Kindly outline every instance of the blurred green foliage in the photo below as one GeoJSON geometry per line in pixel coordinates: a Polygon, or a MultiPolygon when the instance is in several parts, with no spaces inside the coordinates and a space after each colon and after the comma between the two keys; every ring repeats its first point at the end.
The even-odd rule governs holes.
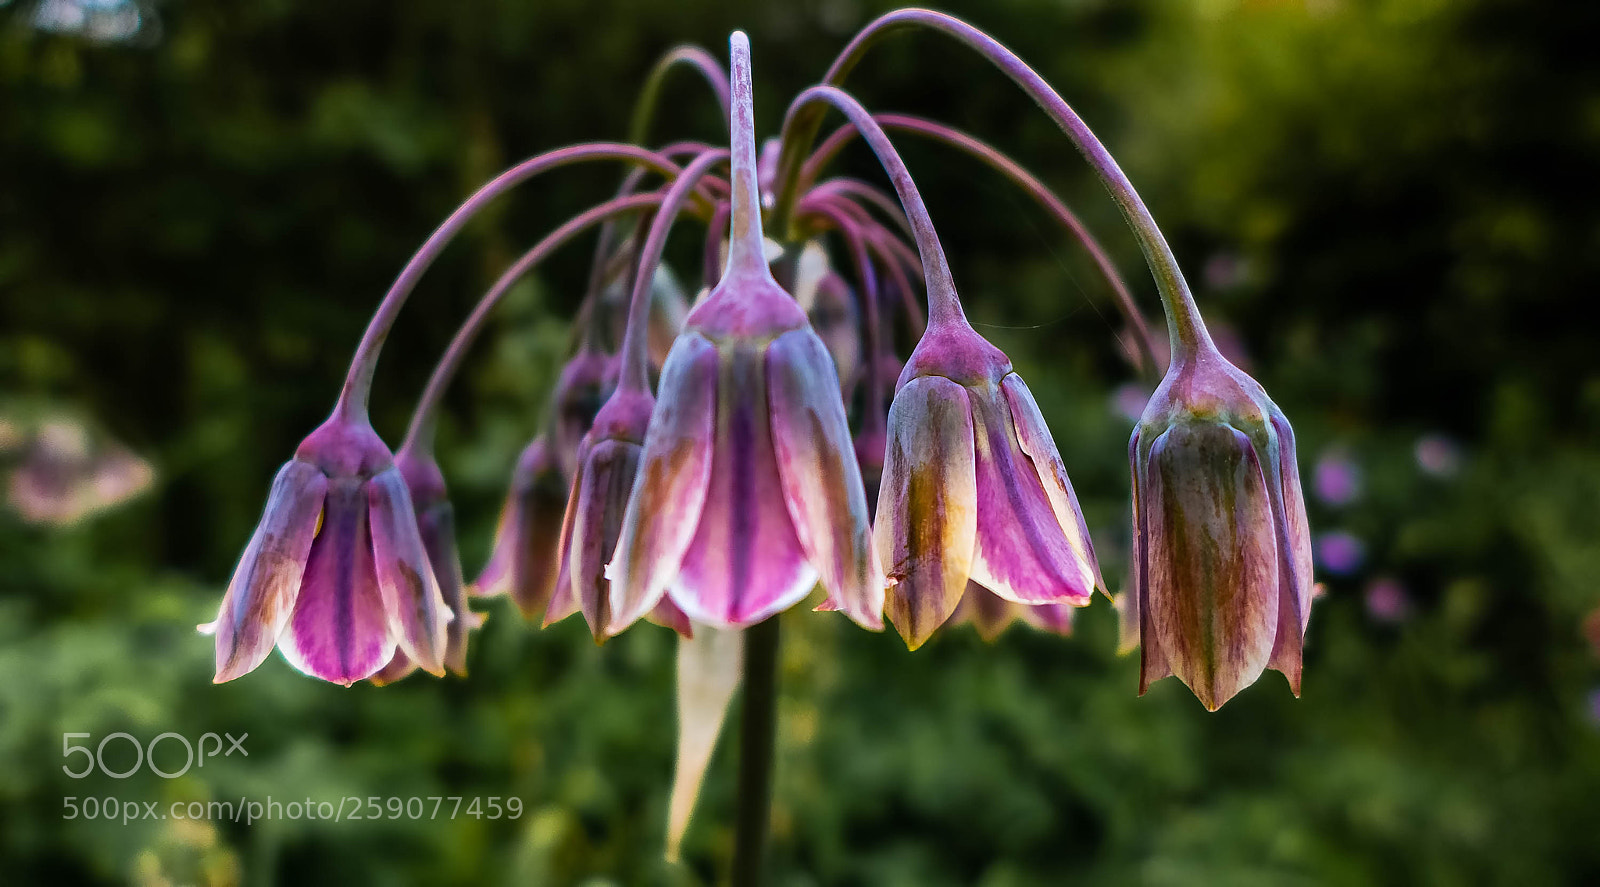
{"type": "MultiPolygon", "coordinates": [[[[1337,445],[1361,467],[1364,495],[1345,507],[1313,504],[1313,531],[1346,530],[1366,543],[1366,563],[1352,576],[1331,575],[1310,625],[1303,700],[1272,673],[1213,716],[1171,679],[1137,699],[1137,657],[1117,658],[1111,608],[1097,601],[1068,641],[1014,629],[992,647],[957,629],[920,651],[801,609],[787,616],[774,867],[779,885],[1575,884],[1600,882],[1600,668],[1577,626],[1600,601],[1600,385],[1592,327],[1578,319],[1600,272],[1593,158],[1600,156],[1600,86],[1594,6],[1506,0],[1064,0],[950,4],[1033,62],[1105,137],[1166,228],[1210,318],[1235,330],[1263,383],[1296,424],[1308,484],[1317,455],[1337,445]],[[1409,618],[1386,622],[1363,606],[1363,589],[1382,575],[1408,590],[1409,618]],[[1421,436],[1456,442],[1460,471],[1440,477],[1418,468],[1421,436]]],[[[158,489],[115,513],[63,531],[0,520],[0,881],[10,884],[714,883],[731,845],[732,743],[718,752],[680,867],[659,860],[673,739],[671,635],[645,626],[597,649],[579,624],[533,632],[500,606],[474,641],[471,678],[343,689],[300,677],[276,657],[246,679],[213,688],[210,644],[192,629],[210,617],[276,468],[327,410],[368,312],[411,251],[474,185],[514,159],[569,142],[620,136],[645,69],[673,42],[696,41],[721,54],[728,30],[745,27],[754,42],[759,122],[774,132],[787,97],[812,81],[878,3],[405,2],[166,2],[147,7],[144,35],[114,43],[33,28],[34,2],[0,3],[0,382],[5,410],[61,403],[86,411],[158,466],[158,489]],[[138,801],[441,796],[520,798],[521,818],[241,823],[63,821],[63,798],[98,795],[138,801]],[[220,758],[175,780],[64,776],[61,734],[248,733],[249,758],[220,758]]],[[[1114,587],[1126,570],[1126,420],[1108,405],[1122,382],[1112,307],[1086,261],[1040,211],[963,157],[903,138],[975,322],[1014,358],[1052,424],[1114,587]]],[[[454,394],[440,449],[456,500],[468,573],[481,564],[511,458],[536,428],[589,260],[575,248],[516,294],[454,394]]],[[[1008,82],[939,37],[902,35],[869,56],[849,84],[871,108],[932,114],[1011,150],[1069,198],[1113,249],[1147,306],[1156,304],[1131,237],[1065,140],[1008,82]]],[[[478,223],[438,263],[390,339],[373,404],[377,429],[394,440],[433,360],[470,304],[517,250],[614,187],[616,169],[586,169],[528,186],[478,223]]],[[[654,137],[718,137],[719,119],[699,84],[674,79],[654,137]]],[[[844,162],[870,177],[869,155],[857,145],[844,162]]]]}

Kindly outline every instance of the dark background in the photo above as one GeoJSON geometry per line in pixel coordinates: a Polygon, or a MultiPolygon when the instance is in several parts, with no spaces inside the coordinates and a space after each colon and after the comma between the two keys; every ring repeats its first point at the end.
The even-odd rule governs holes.
{"type": "MultiPolygon", "coordinates": [[[[1081,111],[1143,191],[1214,325],[1232,328],[1258,377],[1295,424],[1308,488],[1319,460],[1338,453],[1363,479],[1353,502],[1311,501],[1312,533],[1347,532],[1365,549],[1359,565],[1318,565],[1328,589],[1310,623],[1302,700],[1274,672],[1212,715],[1173,679],[1137,698],[1137,657],[1117,657],[1115,614],[1098,600],[1066,640],[1015,628],[991,646],[956,628],[919,651],[802,608],[788,615],[773,861],[780,885],[1580,884],[1600,882],[1600,664],[1580,625],[1600,604],[1600,385],[1592,320],[1600,229],[1593,185],[1600,124],[1591,4],[1423,0],[1014,0],[949,6],[1020,52],[1081,111]],[[1367,602],[1378,581],[1404,593],[1399,615],[1367,602]],[[1426,470],[1419,447],[1457,456],[1455,470],[1426,470]]],[[[0,882],[23,884],[715,883],[731,846],[732,747],[716,758],[680,867],[660,862],[674,736],[672,636],[643,626],[598,649],[575,620],[538,633],[498,604],[473,646],[472,677],[345,689],[300,677],[276,656],[242,681],[211,686],[211,644],[192,629],[210,618],[276,469],[327,412],[366,318],[411,251],[475,185],[517,159],[569,142],[622,137],[644,72],[673,43],[698,42],[722,57],[731,28],[752,35],[759,128],[774,135],[785,106],[881,6],[854,2],[167,2],[0,2],[0,412],[18,423],[66,410],[153,463],[155,486],[128,504],[62,528],[0,512],[0,882]],[[62,821],[64,797],[136,800],[462,795],[521,799],[519,819],[260,824],[62,821]],[[63,776],[61,734],[248,732],[249,759],[219,759],[178,779],[63,776]]],[[[1115,311],[1090,266],[1048,217],[965,157],[902,137],[974,321],[1015,360],[1051,423],[1114,589],[1125,584],[1128,419],[1111,405],[1131,375],[1117,356],[1115,311]]],[[[469,576],[482,564],[512,458],[536,429],[588,268],[587,246],[574,246],[515,294],[453,393],[441,441],[469,576]]],[[[1063,194],[1110,246],[1148,312],[1157,302],[1130,235],[1068,142],[1007,80],[943,37],[903,34],[871,53],[847,84],[870,108],[934,115],[1011,151],[1063,194]]],[[[617,170],[599,165],[528,184],[470,228],[431,271],[389,341],[374,394],[374,425],[392,444],[447,337],[500,268],[542,233],[612,190],[617,170]]],[[[723,137],[702,84],[674,76],[651,139],[723,137]]],[[[684,236],[672,255],[692,282],[696,245],[684,236]]],[[[877,176],[858,144],[844,165],[877,176]]]]}

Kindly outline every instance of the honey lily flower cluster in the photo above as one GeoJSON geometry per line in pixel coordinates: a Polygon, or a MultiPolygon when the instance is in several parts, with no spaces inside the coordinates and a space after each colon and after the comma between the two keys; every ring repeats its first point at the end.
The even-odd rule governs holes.
{"type": "Polygon", "coordinates": [[[937,141],[991,167],[1047,207],[1098,263],[1142,352],[1132,356],[1136,373],[1160,370],[1143,317],[1102,247],[1050,189],[995,148],[930,119],[872,113],[840,87],[856,62],[885,36],[908,28],[939,32],[994,63],[1051,117],[1103,181],[1138,236],[1163,301],[1171,359],[1130,440],[1133,512],[1132,577],[1118,604],[1143,649],[1141,685],[1174,674],[1213,710],[1272,667],[1298,692],[1312,583],[1309,536],[1291,425],[1258,384],[1218,353],[1165,239],[1126,176],[1070,106],[1026,64],[983,32],[940,13],[911,9],[887,14],[860,31],[816,85],[799,93],[758,159],[748,40],[734,33],[728,70],[707,51],[680,46],[651,72],[630,141],[585,143],[542,154],[508,169],[461,204],[405,266],[369,324],[332,414],[280,471],[213,623],[219,683],[258,667],[275,645],[303,673],[341,684],[467,670],[472,601],[506,594],[525,617],[546,625],[579,613],[599,642],[646,618],[680,632],[743,630],[771,619],[821,589],[820,605],[872,630],[890,624],[914,650],[950,623],[971,621],[989,638],[1014,621],[1066,635],[1075,609],[1105,591],[1092,537],[1045,415],[1008,358],[967,323],[948,257],[889,132],[937,141]],[[536,435],[515,463],[491,558],[471,584],[463,579],[446,481],[433,454],[434,424],[444,393],[496,303],[550,253],[596,225],[600,229],[591,282],[574,323],[573,349],[536,435]],[[418,279],[455,234],[488,203],[545,171],[597,160],[626,165],[620,191],[558,227],[504,271],[461,327],[429,381],[400,448],[392,453],[368,422],[366,407],[382,342],[418,279]],[[663,76],[683,67],[705,80],[729,124],[728,148],[689,142],[651,148],[644,141],[663,76]],[[704,289],[690,307],[661,260],[669,234],[686,219],[704,226],[704,289]],[[877,155],[892,188],[825,174],[832,159],[857,136],[877,155]],[[847,124],[819,144],[820,124],[831,109],[847,124]],[[906,352],[890,341],[902,329],[917,339],[906,352]]]}

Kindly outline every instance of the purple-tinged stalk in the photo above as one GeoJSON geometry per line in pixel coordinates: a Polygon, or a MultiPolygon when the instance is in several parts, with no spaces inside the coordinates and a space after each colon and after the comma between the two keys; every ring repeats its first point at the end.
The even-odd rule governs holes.
{"type": "Polygon", "coordinates": [[[887,172],[914,230],[929,299],[929,324],[901,375],[890,412],[884,474],[875,523],[876,545],[888,569],[888,613],[910,648],[917,648],[952,614],[970,578],[1016,604],[1085,604],[1100,581],[1089,534],[1057,451],[1030,392],[1002,353],[976,333],[966,320],[932,222],[909,173],[880,126],[860,104],[836,87],[820,86],[806,90],[791,103],[784,129],[786,134],[808,117],[807,111],[825,103],[841,111],[862,134],[887,172]]]}
{"type": "Polygon", "coordinates": [[[645,440],[643,458],[611,566],[611,632],[620,631],[667,596],[694,620],[721,628],[758,624],[803,598],[819,577],[850,617],[869,627],[881,626],[881,571],[870,541],[870,524],[832,360],[794,300],[774,281],[764,254],[747,39],[737,32],[731,40],[733,60],[731,234],[726,268],[717,285],[692,312],[662,371],[658,400],[645,440]]]}
{"type": "MultiPolygon", "coordinates": [[[[879,294],[878,279],[867,240],[857,219],[845,211],[833,201],[818,200],[802,203],[802,211],[813,213],[832,225],[841,234],[855,264],[855,271],[861,294],[859,315],[865,320],[869,336],[866,350],[869,355],[877,354],[876,330],[879,294]]],[[[834,337],[819,331],[835,359],[839,371],[841,388],[847,398],[859,380],[867,386],[869,398],[881,396],[877,371],[872,361],[861,361],[859,337],[853,324],[844,332],[848,334],[848,346],[855,350],[854,359],[846,359],[846,343],[834,341],[834,337]],[[862,378],[858,380],[858,369],[862,378]]]]}
{"type": "MultiPolygon", "coordinates": [[[[507,268],[480,300],[453,339],[429,379],[395,459],[413,502],[419,531],[444,600],[457,617],[449,626],[445,663],[453,671],[464,676],[467,639],[471,630],[481,624],[481,617],[470,611],[454,533],[454,516],[444,479],[433,453],[437,415],[443,395],[490,315],[513,285],[559,247],[598,222],[657,206],[660,194],[639,194],[607,201],[564,223],[507,268]]],[[[540,537],[536,525],[541,507],[527,500],[541,489],[532,475],[515,484],[504,515],[515,519],[502,521],[501,540],[535,541],[540,537]]],[[[541,614],[550,596],[537,572],[504,570],[507,581],[499,590],[510,590],[521,609],[541,614]]],[[[414,665],[399,651],[376,679],[386,683],[403,678],[414,665]]],[[[513,556],[505,564],[525,567],[527,560],[513,556]]]]}
{"type": "MultiPolygon", "coordinates": [[[[1148,375],[1153,382],[1164,362],[1156,354],[1145,318],[1134,302],[1128,287],[1104,248],[1071,209],[1042,182],[1012,159],[991,146],[963,132],[936,122],[913,116],[897,114],[876,114],[875,118],[886,130],[907,132],[934,140],[962,151],[984,163],[1026,192],[1070,232],[1088,254],[1107,282],[1135,339],[1135,370],[1148,375]]],[[[847,126],[835,131],[812,156],[802,172],[802,183],[806,181],[856,134],[854,127],[847,126]]]]}
{"type": "MultiPolygon", "coordinates": [[[[673,223],[701,177],[727,158],[727,152],[719,149],[704,152],[691,162],[667,191],[640,252],[621,349],[621,370],[616,390],[598,412],[593,425],[578,447],[578,472],[573,478],[558,546],[568,587],[558,588],[551,615],[563,614],[573,604],[582,612],[597,642],[604,641],[611,611],[604,566],[615,547],[629,493],[633,489],[645,437],[656,402],[649,389],[648,332],[646,327],[652,298],[652,280],[673,223]]],[[[689,623],[674,607],[656,611],[661,621],[687,635],[689,623]]]]}
{"type": "MultiPolygon", "coordinates": [[[[1215,709],[1270,667],[1285,673],[1294,692],[1299,693],[1303,642],[1313,589],[1309,534],[1290,424],[1261,386],[1222,355],[1209,334],[1168,243],[1125,174],[1077,113],[1026,63],[989,36],[952,16],[911,8],[883,15],[858,33],[830,68],[825,82],[838,83],[879,37],[907,26],[925,27],[946,34],[981,54],[1016,83],[1061,127],[1103,182],[1139,240],[1166,309],[1172,360],[1129,443],[1133,478],[1135,599],[1142,646],[1141,688],[1168,674],[1177,674],[1209,709],[1215,709]]],[[[782,163],[775,213],[792,203],[801,148],[813,139],[820,120],[812,119],[784,144],[796,146],[782,163]]]]}
{"type": "Polygon", "coordinates": [[[514,187],[539,174],[574,163],[596,160],[618,160],[650,166],[669,176],[677,175],[679,167],[656,152],[626,144],[614,143],[590,143],[566,147],[537,156],[511,167],[483,186],[455,210],[429,237],[409,261],[386,294],[369,324],[358,347],[334,411],[334,421],[365,423],[372,380],[381,348],[398,313],[425,271],[460,230],[489,203],[514,187]]]}
{"type": "Polygon", "coordinates": [[[730,89],[726,73],[718,60],[701,47],[686,44],[675,47],[662,56],[651,69],[638,97],[629,130],[629,142],[644,145],[659,99],[660,91],[668,74],[677,66],[688,66],[697,72],[715,95],[725,123],[729,120],[730,89]]]}

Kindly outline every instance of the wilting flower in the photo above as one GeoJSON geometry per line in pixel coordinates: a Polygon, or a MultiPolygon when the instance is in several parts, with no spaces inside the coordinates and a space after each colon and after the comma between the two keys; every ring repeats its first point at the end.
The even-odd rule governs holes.
{"type": "Polygon", "coordinates": [[[397,648],[422,669],[442,675],[451,613],[444,602],[426,554],[407,487],[388,450],[367,424],[334,418],[308,437],[275,479],[263,517],[233,576],[216,620],[200,629],[216,636],[216,682],[230,681],[258,667],[276,643],[290,663],[306,674],[347,686],[372,675],[391,661],[397,648]]]}
{"type": "Polygon", "coordinates": [[[970,581],[959,603],[947,622],[948,627],[970,622],[984,641],[991,642],[996,639],[1014,622],[1019,621],[1041,631],[1064,636],[1071,635],[1076,607],[1066,604],[1022,605],[998,596],[975,582],[970,581]]]}
{"type": "Polygon", "coordinates": [[[502,509],[490,559],[473,585],[473,592],[484,597],[508,593],[526,619],[559,618],[569,614],[547,614],[557,585],[560,561],[559,542],[568,489],[545,437],[540,435],[521,452],[514,469],[506,501],[502,509]]]}
{"type": "Polygon", "coordinates": [[[889,416],[884,474],[875,523],[876,545],[888,569],[888,615],[911,648],[919,647],[954,611],[970,579],[1004,599],[1023,605],[1086,605],[1094,588],[1102,586],[1088,530],[1053,439],[1029,390],[1004,355],[963,322],[931,325],[903,370],[889,416]]]}
{"type": "Polygon", "coordinates": [[[1298,696],[1301,670],[1301,647],[1312,595],[1311,548],[1292,435],[1288,422],[1260,386],[1207,343],[1173,362],[1130,440],[1133,486],[1135,599],[1128,604],[1139,611],[1142,652],[1141,692],[1159,678],[1175,673],[1213,711],[1271,667],[1284,673],[1298,696]]]}

